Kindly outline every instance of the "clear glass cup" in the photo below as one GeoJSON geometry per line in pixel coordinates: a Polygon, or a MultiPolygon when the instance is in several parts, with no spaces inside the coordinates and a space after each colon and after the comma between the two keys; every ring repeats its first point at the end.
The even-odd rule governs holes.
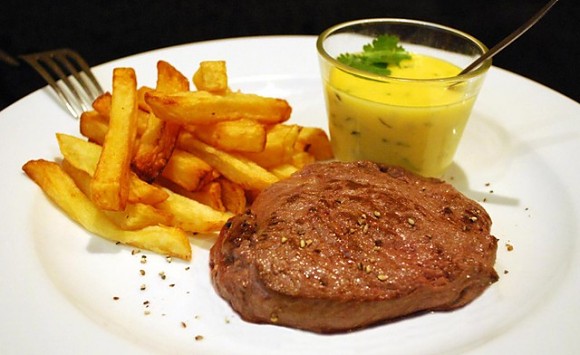
{"type": "MultiPolygon", "coordinates": [[[[343,161],[366,160],[401,166],[424,176],[441,176],[452,161],[486,73],[491,65],[491,60],[486,61],[469,73],[458,76],[459,71],[488,50],[479,40],[463,32],[441,25],[420,21],[401,19],[366,19],[339,24],[324,31],[318,38],[317,43],[329,122],[329,130],[335,157],[343,161]],[[413,57],[418,55],[441,59],[455,66],[453,74],[427,79],[379,75],[347,66],[336,59],[339,54],[361,52],[364,45],[371,43],[374,38],[384,34],[396,35],[400,39],[400,43],[413,57]]],[[[413,62],[414,58],[405,65],[413,62]]]]}

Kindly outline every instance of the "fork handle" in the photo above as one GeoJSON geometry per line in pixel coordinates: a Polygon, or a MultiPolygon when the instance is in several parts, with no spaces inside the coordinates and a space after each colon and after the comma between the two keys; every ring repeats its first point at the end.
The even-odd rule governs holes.
{"type": "Polygon", "coordinates": [[[18,60],[12,56],[2,49],[0,49],[0,61],[12,66],[19,66],[20,64],[18,60]]]}

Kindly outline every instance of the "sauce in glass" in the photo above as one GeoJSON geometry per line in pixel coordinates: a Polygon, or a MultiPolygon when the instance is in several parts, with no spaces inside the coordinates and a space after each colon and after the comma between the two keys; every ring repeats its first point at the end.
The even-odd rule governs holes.
{"type": "Polygon", "coordinates": [[[411,59],[402,61],[399,66],[389,67],[391,74],[380,81],[376,81],[343,71],[337,68],[332,68],[326,87],[327,93],[326,97],[329,116],[329,128],[335,155],[338,159],[347,161],[363,159],[401,166],[425,176],[440,176],[451,163],[475,100],[475,95],[466,95],[461,86],[450,87],[448,82],[413,80],[425,79],[449,78],[457,75],[462,69],[446,61],[426,55],[411,54],[411,59]],[[413,79],[408,81],[399,79],[413,79]]]}

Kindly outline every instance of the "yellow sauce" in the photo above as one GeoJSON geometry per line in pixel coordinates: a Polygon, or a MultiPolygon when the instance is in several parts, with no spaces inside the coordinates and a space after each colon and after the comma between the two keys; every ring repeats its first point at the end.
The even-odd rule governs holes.
{"type": "MultiPolygon", "coordinates": [[[[465,93],[459,87],[449,88],[449,83],[432,82],[427,85],[423,82],[394,80],[376,81],[356,76],[333,67],[326,87],[329,118],[329,126],[335,156],[341,160],[357,160],[362,159],[402,166],[410,170],[426,176],[440,176],[451,163],[474,102],[475,96],[465,98],[465,93]]],[[[413,54],[411,59],[401,62],[400,67],[394,66],[388,67],[391,71],[390,77],[412,79],[427,79],[451,77],[455,76],[460,72],[459,68],[443,60],[428,56],[413,54]]]]}

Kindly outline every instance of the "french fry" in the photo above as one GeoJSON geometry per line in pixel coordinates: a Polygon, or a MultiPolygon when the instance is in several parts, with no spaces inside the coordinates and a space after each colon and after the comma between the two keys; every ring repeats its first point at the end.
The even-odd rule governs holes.
{"type": "MultiPolygon", "coordinates": [[[[106,134],[109,128],[108,118],[95,111],[86,111],[81,114],[80,123],[80,130],[81,134],[89,139],[89,141],[103,145],[106,134]]],[[[138,109],[137,114],[137,132],[138,136],[141,136],[147,127],[147,123],[150,113],[141,109],[138,109]]]]}
{"type": "Polygon", "coordinates": [[[129,203],[124,211],[104,211],[107,215],[107,217],[123,230],[136,230],[144,228],[148,226],[162,225],[169,226],[173,224],[172,221],[173,217],[170,213],[158,209],[150,205],[142,203],[129,203]]]}
{"type": "Polygon", "coordinates": [[[167,62],[162,60],[157,62],[157,66],[158,74],[156,87],[155,91],[163,93],[176,93],[180,92],[189,91],[190,86],[187,78],[173,66],[167,62]]]}
{"type": "Polygon", "coordinates": [[[150,106],[146,103],[145,99],[145,95],[147,92],[151,92],[155,91],[155,89],[150,87],[144,86],[142,86],[138,88],[137,92],[138,108],[143,111],[144,111],[150,114],[151,110],[150,106]]]}
{"type": "Polygon", "coordinates": [[[147,130],[149,119],[154,114],[149,110],[151,109],[143,109],[140,107],[138,107],[137,112],[136,126],[137,132],[137,137],[141,137],[146,130],[147,130]]]}
{"type": "Polygon", "coordinates": [[[196,201],[212,208],[217,211],[225,212],[226,210],[225,206],[222,200],[223,194],[221,185],[216,181],[212,181],[206,184],[194,191],[189,191],[169,180],[161,177],[156,183],[160,186],[164,187],[179,195],[196,201]]]}
{"type": "Polygon", "coordinates": [[[200,233],[213,232],[219,230],[223,225],[232,215],[230,212],[223,212],[215,210],[210,207],[199,202],[181,195],[173,192],[169,189],[165,189],[169,195],[168,199],[156,205],[156,208],[169,212],[173,217],[173,225],[186,231],[194,233],[200,233]]]}
{"type": "Polygon", "coordinates": [[[148,250],[165,255],[169,255],[187,260],[191,260],[191,248],[188,237],[185,232],[177,228],[162,226],[151,226],[133,231],[126,231],[121,229],[108,219],[104,212],[97,207],[75,184],[71,177],[56,163],[43,160],[31,160],[22,167],[25,172],[46,194],[53,202],[57,205],[73,220],[89,231],[109,240],[148,250]]]}
{"type": "Polygon", "coordinates": [[[226,65],[225,61],[202,61],[199,66],[193,77],[193,81],[198,91],[207,91],[213,94],[222,95],[226,94],[229,90],[228,85],[228,79],[226,65]]]}
{"type": "Polygon", "coordinates": [[[108,130],[108,117],[103,116],[102,114],[97,111],[86,111],[81,114],[80,121],[80,133],[89,139],[89,141],[102,145],[104,141],[106,134],[108,130]]]}
{"type": "Polygon", "coordinates": [[[217,149],[200,141],[195,138],[188,132],[182,132],[178,140],[178,146],[182,149],[188,151],[204,160],[221,174],[230,180],[241,185],[245,189],[249,189],[262,190],[279,180],[276,176],[266,170],[248,159],[238,156],[233,155],[217,149]]]}
{"type": "Polygon", "coordinates": [[[68,161],[64,159],[61,164],[63,171],[69,175],[75,183],[78,188],[87,196],[89,195],[90,191],[90,187],[91,175],[86,172],[82,170],[77,168],[68,161]]]}
{"type": "Polygon", "coordinates": [[[286,100],[236,92],[229,93],[225,95],[214,95],[205,91],[189,91],[172,94],[165,94],[158,92],[145,93],[145,100],[159,118],[184,125],[205,125],[223,121],[234,120],[244,118],[258,121],[262,123],[271,124],[283,122],[289,119],[292,109],[286,100]]]}
{"type": "Polygon", "coordinates": [[[60,150],[60,151],[64,158],[76,168],[85,172],[92,176],[95,172],[98,161],[102,151],[102,147],[97,144],[89,142],[77,137],[61,133],[57,133],[56,135],[60,150]]]}
{"type": "Polygon", "coordinates": [[[289,177],[294,173],[298,171],[298,169],[295,165],[287,163],[286,164],[282,164],[270,169],[270,173],[271,172],[281,180],[285,179],[289,177]]]}
{"type": "MultiPolygon", "coordinates": [[[[132,161],[132,167],[139,177],[148,182],[152,182],[164,169],[173,151],[181,126],[176,123],[162,120],[151,113],[148,116],[147,127],[141,135],[137,149],[132,161]]],[[[159,61],[157,64],[158,73],[157,86],[156,90],[165,93],[173,93],[189,90],[189,83],[186,77],[165,61],[159,61]]]]}
{"type": "Polygon", "coordinates": [[[234,183],[229,180],[222,177],[216,181],[221,185],[221,199],[226,210],[236,214],[244,212],[247,206],[247,202],[245,192],[243,188],[238,184],[234,183]]]}
{"type": "Polygon", "coordinates": [[[174,141],[180,128],[178,125],[173,124],[165,125],[169,122],[160,121],[154,114],[149,113],[145,119],[148,123],[144,132],[139,141],[137,152],[133,158],[131,166],[140,178],[148,182],[152,182],[163,170],[168,161],[174,147],[174,141]],[[163,134],[167,132],[170,134],[163,134]]]}
{"type": "Polygon", "coordinates": [[[291,161],[292,162],[290,163],[298,169],[304,168],[303,167],[316,161],[316,158],[312,155],[306,152],[296,151],[292,156],[291,161]]]}
{"type": "Polygon", "coordinates": [[[219,122],[215,124],[200,127],[194,131],[196,137],[203,142],[222,150],[234,152],[260,152],[265,149],[266,139],[266,130],[265,126],[253,120],[244,119],[219,122]]]}
{"type": "Polygon", "coordinates": [[[226,210],[222,200],[222,188],[220,183],[214,181],[207,184],[198,190],[189,193],[187,196],[216,210],[219,211],[225,212],[226,210]]]}
{"type": "Polygon", "coordinates": [[[162,202],[168,198],[168,194],[162,189],[154,185],[149,184],[138,178],[135,174],[131,172],[130,187],[129,194],[129,198],[128,202],[135,203],[142,203],[152,205],[162,202]]]}
{"type": "Polygon", "coordinates": [[[293,147],[298,151],[306,152],[310,154],[318,161],[330,160],[334,157],[329,138],[324,130],[316,127],[301,127],[300,131],[293,147]]]}
{"type": "MultiPolygon", "coordinates": [[[[58,133],[57,138],[60,150],[64,158],[76,168],[86,172],[92,176],[94,173],[103,148],[97,144],[88,142],[80,138],[72,136],[66,134],[58,133]]],[[[152,205],[164,201],[169,196],[163,189],[147,183],[139,179],[134,173],[130,172],[129,202],[135,203],[140,202],[152,205]]]]}
{"type": "Polygon", "coordinates": [[[107,92],[105,93],[104,93],[99,96],[94,100],[92,105],[95,111],[96,111],[104,117],[108,118],[110,114],[112,99],[111,93],[107,92]]]}
{"type": "Polygon", "coordinates": [[[243,156],[255,162],[259,165],[265,168],[271,168],[281,164],[291,162],[295,143],[300,131],[300,127],[296,125],[277,124],[272,126],[268,129],[267,135],[266,146],[261,152],[255,153],[242,153],[243,156]]]}
{"type": "Polygon", "coordinates": [[[175,183],[188,191],[193,191],[198,189],[213,179],[213,168],[203,160],[188,152],[176,148],[171,156],[162,174],[163,177],[175,183]]]}
{"type": "Polygon", "coordinates": [[[91,182],[91,200],[102,209],[111,210],[124,210],[128,199],[130,182],[130,164],[137,131],[137,92],[135,71],[131,68],[115,68],[113,75],[113,88],[109,127],[98,164],[91,182]]]}
{"type": "MultiPolygon", "coordinates": [[[[123,230],[132,230],[141,229],[145,227],[159,224],[166,225],[170,225],[172,217],[169,213],[157,209],[150,205],[141,203],[128,203],[124,211],[109,211],[103,210],[107,217],[123,230]]],[[[90,194],[90,185],[91,175],[84,171],[78,169],[65,159],[62,163],[62,168],[73,180],[79,189],[87,196],[90,194]]]]}
{"type": "Polygon", "coordinates": [[[243,212],[265,188],[278,181],[286,178],[307,164],[333,158],[329,140],[324,130],[283,123],[289,119],[292,109],[286,100],[230,91],[225,61],[203,61],[192,78],[198,91],[190,91],[188,79],[167,62],[159,61],[156,89],[144,86],[138,88],[134,70],[130,68],[115,68],[113,74],[113,90],[98,97],[93,103],[93,109],[80,115],[80,132],[88,140],[58,133],[57,138],[63,158],[61,165],[41,160],[27,162],[22,168],[68,216],[90,231],[107,239],[190,260],[191,250],[186,233],[209,233],[219,231],[225,222],[235,214],[243,212]]]}

